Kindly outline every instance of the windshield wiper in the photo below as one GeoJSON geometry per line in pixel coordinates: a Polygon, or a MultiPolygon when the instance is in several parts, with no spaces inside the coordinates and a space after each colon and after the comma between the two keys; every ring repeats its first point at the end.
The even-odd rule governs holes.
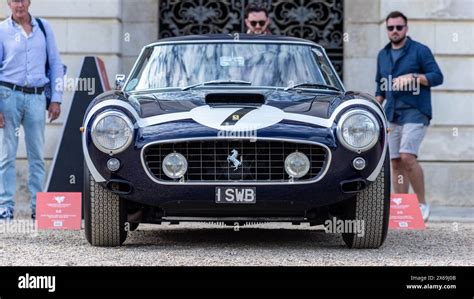
{"type": "Polygon", "coordinates": [[[328,89],[336,91],[340,91],[340,89],[336,88],[336,87],[324,84],[314,83],[302,83],[286,87],[284,90],[286,91],[297,88],[302,87],[306,87],[323,88],[328,89]]]}
{"type": "Polygon", "coordinates": [[[229,84],[249,85],[253,84],[252,83],[248,81],[238,80],[211,80],[213,81],[208,81],[196,84],[191,85],[183,88],[180,90],[185,91],[191,89],[195,87],[209,85],[229,84]]]}

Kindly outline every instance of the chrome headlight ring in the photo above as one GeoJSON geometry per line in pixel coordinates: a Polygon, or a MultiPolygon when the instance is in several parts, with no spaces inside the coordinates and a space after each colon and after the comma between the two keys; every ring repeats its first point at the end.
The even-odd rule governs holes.
{"type": "Polygon", "coordinates": [[[337,125],[337,136],[339,141],[345,148],[358,153],[364,152],[373,148],[378,141],[380,134],[380,126],[375,116],[367,110],[355,109],[345,113],[341,116],[337,125]],[[363,140],[360,145],[354,144],[363,140]],[[354,137],[354,134],[359,134],[359,137],[354,137]],[[355,140],[350,140],[352,138],[355,140]]]}
{"type": "Polygon", "coordinates": [[[309,172],[311,165],[309,158],[303,153],[301,152],[293,152],[287,156],[284,163],[285,167],[285,170],[290,177],[295,178],[301,178],[303,177],[309,172]]]}
{"type": "Polygon", "coordinates": [[[91,128],[91,134],[92,140],[97,149],[107,154],[116,154],[122,152],[129,147],[133,140],[133,135],[134,127],[131,121],[124,113],[117,111],[108,111],[98,115],[94,121],[91,128]]]}

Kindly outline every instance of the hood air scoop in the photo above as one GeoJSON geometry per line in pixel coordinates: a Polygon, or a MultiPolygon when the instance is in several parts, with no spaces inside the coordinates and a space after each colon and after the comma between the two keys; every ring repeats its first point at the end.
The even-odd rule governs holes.
{"type": "Polygon", "coordinates": [[[265,104],[265,97],[263,94],[253,93],[211,93],[206,95],[205,100],[206,104],[213,106],[221,105],[230,106],[237,105],[241,105],[260,106],[265,104]]]}

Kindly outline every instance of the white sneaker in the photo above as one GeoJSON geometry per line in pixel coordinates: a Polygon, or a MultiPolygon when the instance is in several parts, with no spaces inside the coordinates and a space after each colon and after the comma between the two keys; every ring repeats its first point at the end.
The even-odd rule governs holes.
{"type": "Polygon", "coordinates": [[[430,214],[430,205],[426,203],[421,203],[419,205],[424,222],[427,222],[430,214]]]}

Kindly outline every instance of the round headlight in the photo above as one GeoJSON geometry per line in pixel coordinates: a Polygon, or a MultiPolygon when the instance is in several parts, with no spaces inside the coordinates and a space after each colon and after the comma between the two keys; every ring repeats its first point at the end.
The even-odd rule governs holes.
{"type": "Polygon", "coordinates": [[[102,114],[97,117],[92,126],[91,134],[93,142],[98,149],[107,154],[115,154],[124,151],[131,143],[133,139],[133,125],[127,116],[119,112],[114,111],[110,111],[102,114]]]}
{"type": "Polygon", "coordinates": [[[288,175],[293,178],[300,178],[305,176],[308,172],[310,168],[310,162],[308,158],[304,153],[299,152],[295,152],[291,154],[286,157],[285,162],[285,169],[288,175]]]}
{"type": "Polygon", "coordinates": [[[169,154],[164,158],[162,167],[164,172],[169,178],[173,179],[177,179],[183,177],[187,170],[188,164],[186,159],[182,154],[176,153],[173,153],[169,154]]]}
{"type": "Polygon", "coordinates": [[[352,110],[342,116],[339,121],[337,129],[338,140],[347,148],[352,151],[361,152],[369,150],[377,143],[380,132],[379,124],[372,114],[364,110],[352,110]]]}

